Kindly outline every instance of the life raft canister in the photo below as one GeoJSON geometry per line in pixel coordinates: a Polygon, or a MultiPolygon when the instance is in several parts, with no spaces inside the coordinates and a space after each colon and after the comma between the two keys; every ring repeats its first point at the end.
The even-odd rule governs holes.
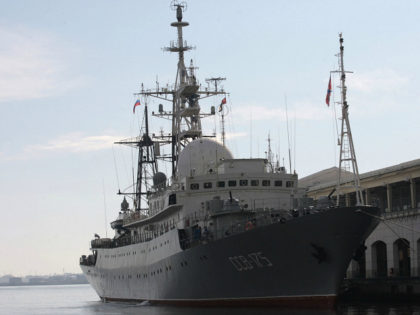
{"type": "Polygon", "coordinates": [[[248,221],[245,226],[245,230],[247,231],[253,229],[254,227],[253,223],[250,221],[248,221]]]}

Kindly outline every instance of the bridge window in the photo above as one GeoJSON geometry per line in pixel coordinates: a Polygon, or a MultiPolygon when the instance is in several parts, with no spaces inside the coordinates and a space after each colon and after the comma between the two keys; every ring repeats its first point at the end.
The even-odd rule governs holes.
{"type": "Polygon", "coordinates": [[[192,183],[190,186],[191,190],[198,190],[199,188],[199,183],[192,183]]]}
{"type": "Polygon", "coordinates": [[[204,187],[205,189],[209,189],[212,188],[212,182],[206,182],[205,184],[204,182],[204,187]]]}
{"type": "Polygon", "coordinates": [[[217,187],[221,188],[225,187],[225,182],[224,181],[220,181],[218,182],[217,183],[217,187]]]}
{"type": "Polygon", "coordinates": [[[228,186],[231,187],[237,186],[237,181],[235,180],[229,180],[228,182],[228,186]]]}
{"type": "Polygon", "coordinates": [[[288,188],[293,187],[294,187],[294,182],[292,181],[286,181],[286,187],[290,187],[288,188]]]}
{"type": "Polygon", "coordinates": [[[248,186],[248,180],[240,180],[239,183],[240,186],[248,186]]]}
{"type": "Polygon", "coordinates": [[[262,186],[270,186],[270,180],[262,180],[262,186]]]}
{"type": "Polygon", "coordinates": [[[251,180],[251,186],[259,186],[259,180],[251,180]]]}
{"type": "Polygon", "coordinates": [[[281,187],[282,185],[282,181],[280,180],[276,180],[274,183],[276,187],[281,187]]]}
{"type": "Polygon", "coordinates": [[[176,194],[173,194],[169,195],[169,198],[168,203],[169,205],[173,205],[176,204],[176,194]]]}

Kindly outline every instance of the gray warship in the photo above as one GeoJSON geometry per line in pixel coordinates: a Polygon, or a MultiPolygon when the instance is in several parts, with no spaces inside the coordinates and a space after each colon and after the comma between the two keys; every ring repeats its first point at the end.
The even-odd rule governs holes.
{"type": "Polygon", "coordinates": [[[352,207],[337,206],[330,202],[313,205],[298,186],[297,174],[290,172],[273,161],[270,146],[265,159],[235,159],[224,143],[224,127],[222,131],[222,141],[216,141],[202,133],[201,118],[219,114],[223,121],[227,94],[220,86],[221,78],[210,78],[209,88],[202,89],[196,78],[194,65],[185,66],[184,53],[192,48],[183,40],[183,28],[189,25],[183,19],[184,4],[174,3],[177,21],[170,24],[177,29],[177,38],[166,50],[179,54],[175,86],[146,90],[142,87],[138,95],[145,112],[140,136],[118,142],[134,147],[138,152],[137,179],[132,192],[119,192],[124,197],[118,217],[110,224],[116,235],[112,238],[101,238],[97,235],[91,242],[91,254],[80,257],[80,267],[91,285],[103,301],[148,301],[153,304],[202,305],[289,305],[330,307],[335,303],[338,289],[350,261],[377,224],[378,209],[360,204],[352,207]],[[169,119],[172,125],[171,133],[150,134],[149,130],[148,101],[151,97],[172,104],[172,111],[165,111],[161,103],[152,116],[169,119]],[[210,97],[222,97],[219,108],[212,106],[209,113],[201,113],[200,100],[210,97]],[[170,163],[172,172],[168,177],[159,170],[159,163],[170,163]],[[170,147],[170,154],[164,154],[164,146],[170,147]],[[126,198],[132,198],[131,206],[126,198]]]}

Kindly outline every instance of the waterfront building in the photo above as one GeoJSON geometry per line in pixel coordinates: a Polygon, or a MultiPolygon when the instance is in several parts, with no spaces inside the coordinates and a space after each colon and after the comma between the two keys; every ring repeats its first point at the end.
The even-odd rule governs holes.
{"type": "MultiPolygon", "coordinates": [[[[404,277],[420,277],[420,159],[415,160],[361,174],[360,178],[365,204],[377,206],[382,210],[381,222],[365,242],[364,248],[350,264],[347,273],[347,278],[381,278],[404,277]]],[[[308,176],[299,180],[299,187],[306,189],[308,196],[320,201],[330,194],[336,186],[338,168],[334,167],[308,176]]],[[[353,185],[346,185],[345,181],[350,182],[353,174],[344,172],[344,185],[340,190],[344,198],[339,199],[348,206],[357,204],[353,185]]],[[[335,199],[334,192],[331,198],[335,199]]]]}
{"type": "Polygon", "coordinates": [[[22,283],[22,278],[18,277],[11,277],[9,280],[9,285],[13,286],[16,285],[21,285],[22,283]]]}

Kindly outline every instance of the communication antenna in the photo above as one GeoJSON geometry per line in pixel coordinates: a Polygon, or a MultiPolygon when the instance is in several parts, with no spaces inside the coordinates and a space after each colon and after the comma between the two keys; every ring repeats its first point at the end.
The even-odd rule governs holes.
{"type": "Polygon", "coordinates": [[[286,117],[287,135],[288,142],[288,146],[289,164],[289,170],[291,174],[292,172],[291,155],[290,142],[289,127],[288,110],[287,101],[287,97],[285,94],[285,101],[286,117]]]}
{"type": "Polygon", "coordinates": [[[294,174],[296,174],[296,115],[296,109],[295,107],[294,118],[294,126],[293,147],[293,162],[294,174]]]}
{"type": "Polygon", "coordinates": [[[274,172],[274,160],[273,153],[271,147],[271,140],[270,133],[269,131],[267,140],[268,144],[268,151],[266,152],[266,156],[268,163],[269,167],[269,171],[274,172]]]}
{"type": "MultiPolygon", "coordinates": [[[[221,123],[220,121],[221,127],[221,138],[223,146],[225,146],[225,123],[224,119],[225,115],[225,106],[222,106],[225,104],[221,104],[219,110],[219,111],[221,118],[221,123]]],[[[214,86],[215,92],[219,92],[218,91],[219,82],[226,80],[226,78],[222,77],[211,77],[213,78],[208,78],[204,80],[210,85],[211,84],[215,85],[214,86]]]]}
{"type": "Polygon", "coordinates": [[[253,147],[252,139],[253,135],[252,124],[252,109],[251,107],[250,116],[250,158],[252,158],[252,152],[253,154],[252,145],[253,147]]]}
{"type": "Polygon", "coordinates": [[[356,195],[356,201],[357,205],[363,205],[364,203],[363,196],[360,185],[360,180],[357,162],[348,114],[348,108],[349,106],[347,102],[346,95],[347,88],[345,84],[346,72],[344,69],[344,63],[343,59],[344,51],[342,32],[339,35],[340,50],[339,57],[339,70],[336,72],[340,73],[340,80],[342,115],[341,133],[340,142],[340,156],[338,173],[337,192],[337,205],[339,205],[342,174],[343,169],[348,171],[352,170],[353,176],[353,185],[356,195]]]}
{"type": "Polygon", "coordinates": [[[105,233],[106,237],[108,237],[107,234],[107,216],[106,201],[105,186],[104,177],[102,182],[103,190],[103,196],[104,208],[104,212],[105,228],[105,233]]]}
{"type": "Polygon", "coordinates": [[[179,8],[177,7],[181,8],[182,12],[185,12],[187,9],[187,3],[185,1],[181,1],[173,0],[172,2],[171,0],[170,8],[175,11],[179,8]]]}
{"type": "Polygon", "coordinates": [[[220,82],[226,80],[226,78],[224,77],[211,77],[213,78],[208,78],[204,80],[209,84],[213,84],[215,88],[215,91],[218,92],[219,81],[220,82]]]}
{"type": "Polygon", "coordinates": [[[225,146],[225,123],[224,119],[225,113],[225,107],[223,103],[221,103],[220,106],[219,112],[221,115],[221,138],[223,146],[225,146]]]}

